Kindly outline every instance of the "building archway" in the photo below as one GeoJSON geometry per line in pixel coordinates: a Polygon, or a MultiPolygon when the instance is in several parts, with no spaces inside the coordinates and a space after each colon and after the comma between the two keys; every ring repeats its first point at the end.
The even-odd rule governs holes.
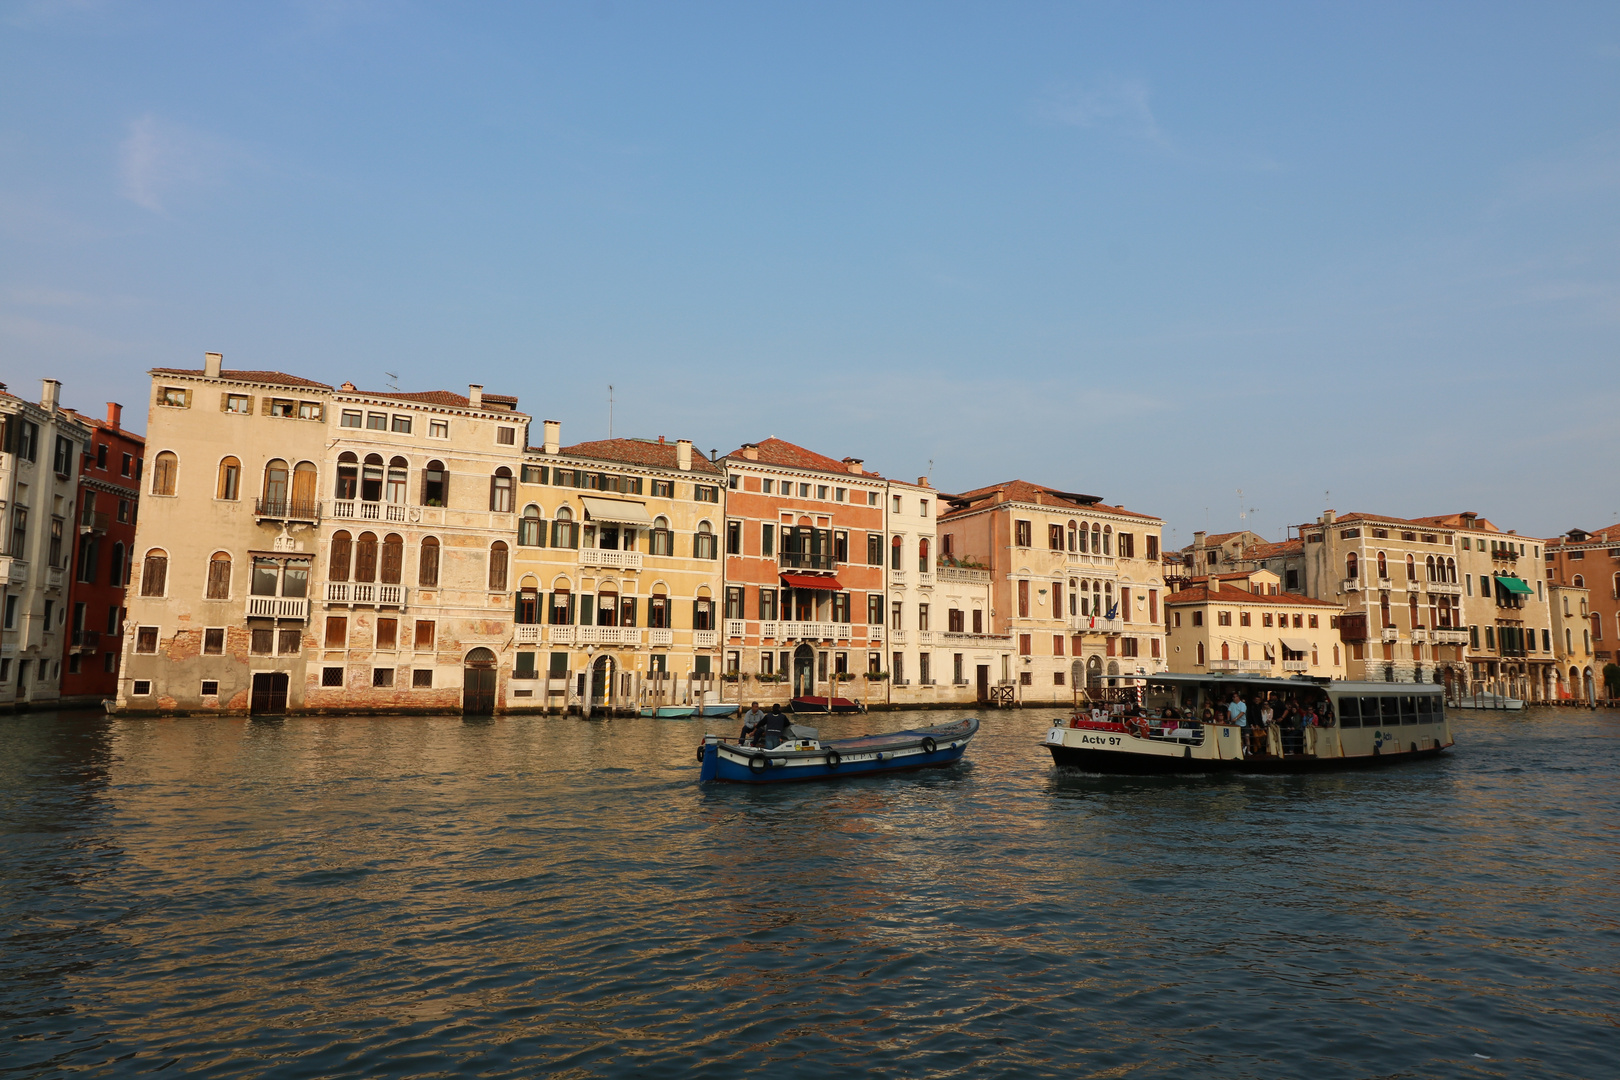
{"type": "Polygon", "coordinates": [[[1097,688],[1102,686],[1102,662],[1100,657],[1093,655],[1087,661],[1086,667],[1088,688],[1097,688]]]}
{"type": "Polygon", "coordinates": [[[464,659],[463,713],[473,715],[491,715],[494,709],[497,679],[497,661],[494,653],[487,648],[479,647],[471,650],[464,659]]]}
{"type": "Polygon", "coordinates": [[[793,697],[814,696],[815,686],[815,651],[809,644],[801,644],[795,650],[793,656],[793,697]]]}
{"type": "Polygon", "coordinates": [[[604,654],[598,656],[591,665],[589,691],[590,692],[588,715],[599,710],[610,714],[614,704],[614,683],[615,661],[612,655],[604,654]]]}

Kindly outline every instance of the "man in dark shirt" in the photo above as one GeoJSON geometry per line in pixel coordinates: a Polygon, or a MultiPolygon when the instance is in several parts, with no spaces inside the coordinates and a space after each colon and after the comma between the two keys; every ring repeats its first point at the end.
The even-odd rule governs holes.
{"type": "Polygon", "coordinates": [[[780,704],[773,704],[771,712],[764,718],[764,730],[765,748],[773,749],[780,744],[790,723],[790,719],[782,710],[780,704]]]}

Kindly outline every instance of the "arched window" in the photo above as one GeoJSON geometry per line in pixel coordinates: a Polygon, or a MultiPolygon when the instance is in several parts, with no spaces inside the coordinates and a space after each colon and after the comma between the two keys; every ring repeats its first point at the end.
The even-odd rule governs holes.
{"type": "Polygon", "coordinates": [[[717,558],[717,539],[709,522],[705,521],[699,523],[694,539],[693,554],[695,558],[712,560],[717,558]]]}
{"type": "Polygon", "coordinates": [[[226,600],[230,598],[232,563],[230,554],[223,552],[216,552],[211,556],[208,568],[206,591],[206,598],[211,599],[226,600]]]}
{"type": "Polygon", "coordinates": [[[503,592],[507,589],[508,571],[508,547],[504,541],[496,541],[491,545],[489,559],[488,585],[489,591],[499,591],[503,592]]]}
{"type": "Polygon", "coordinates": [[[361,472],[361,500],[368,502],[381,502],[384,475],[383,460],[379,454],[370,454],[365,458],[361,472]]]}
{"type": "Polygon", "coordinates": [[[394,504],[404,504],[407,500],[407,488],[408,464],[405,458],[396,456],[390,460],[387,471],[385,493],[385,501],[394,504]]]}
{"type": "Polygon", "coordinates": [[[262,494],[263,507],[266,513],[277,514],[284,513],[287,505],[289,477],[288,463],[280,459],[273,459],[266,464],[264,476],[262,494]]]}
{"type": "Polygon", "coordinates": [[[1573,586],[1577,588],[1584,587],[1584,576],[1578,574],[1573,576],[1573,586]]]}
{"type": "Polygon", "coordinates": [[[1409,554],[1405,557],[1406,579],[1409,584],[1417,580],[1415,569],[1415,560],[1413,555],[1409,554]]]}
{"type": "Polygon", "coordinates": [[[1613,577],[1612,582],[1613,598],[1620,598],[1620,573],[1616,573],[1613,577]]]}
{"type": "Polygon", "coordinates": [[[544,524],[539,507],[534,504],[529,504],[525,508],[518,525],[517,542],[519,546],[539,547],[544,545],[544,524]]]}
{"type": "Polygon", "coordinates": [[[421,541],[419,559],[418,585],[422,587],[438,587],[440,544],[436,537],[428,536],[421,541]]]}
{"type": "Polygon", "coordinates": [[[1386,592],[1382,594],[1380,604],[1381,626],[1385,628],[1389,628],[1394,626],[1390,609],[1390,595],[1386,592]]]}
{"type": "Polygon", "coordinates": [[[355,545],[354,578],[355,582],[372,582],[376,581],[378,543],[376,535],[368,531],[360,534],[355,545]]]}
{"type": "Polygon", "coordinates": [[[1359,567],[1358,556],[1356,552],[1351,552],[1346,555],[1346,578],[1353,581],[1357,579],[1359,575],[1359,567]]]}
{"type": "Polygon", "coordinates": [[[929,560],[929,542],[927,538],[924,538],[919,541],[919,572],[925,574],[930,572],[931,568],[929,560]]]}
{"type": "Polygon", "coordinates": [[[385,536],[382,545],[381,582],[385,584],[400,584],[402,579],[403,541],[399,534],[390,533],[385,536]]]}
{"type": "Polygon", "coordinates": [[[565,506],[558,509],[552,527],[552,547],[579,548],[579,524],[574,522],[571,509],[565,506]]]}
{"type": "Polygon", "coordinates": [[[1102,554],[1107,555],[1112,554],[1113,545],[1112,542],[1112,527],[1110,525],[1104,527],[1102,535],[1102,554]]]}
{"type": "Polygon", "coordinates": [[[1377,553],[1376,558],[1378,577],[1381,581],[1389,578],[1387,564],[1386,553],[1380,549],[1377,553]]]}
{"type": "Polygon", "coordinates": [[[1072,553],[1077,552],[1077,525],[1075,521],[1071,520],[1067,523],[1067,550],[1072,553]]]}
{"type": "Polygon", "coordinates": [[[1456,561],[1453,557],[1446,560],[1447,568],[1447,575],[1446,580],[1450,583],[1454,584],[1458,582],[1456,561]]]}
{"type": "Polygon", "coordinates": [[[1414,592],[1409,594],[1410,618],[1410,627],[1417,628],[1421,626],[1420,620],[1419,599],[1417,594],[1414,592]]]}
{"type": "Polygon", "coordinates": [[[1204,665],[1205,661],[1205,647],[1203,642],[1197,642],[1195,647],[1196,657],[1196,664],[1200,666],[1204,665]]]}
{"type": "Polygon", "coordinates": [[[1098,523],[1092,523],[1091,530],[1091,551],[1095,554],[1102,554],[1101,525],[1098,523]]]}
{"type": "Polygon", "coordinates": [[[902,569],[903,551],[903,541],[898,535],[892,538],[891,551],[890,569],[898,571],[902,569]]]}
{"type": "Polygon", "coordinates": [[[239,499],[241,468],[239,459],[233,456],[227,456],[220,462],[216,492],[216,499],[234,501],[239,499]]]}
{"type": "Polygon", "coordinates": [[[152,495],[171,496],[176,494],[178,465],[178,457],[172,451],[162,451],[155,457],[151,490],[152,495]]]}
{"type": "Polygon", "coordinates": [[[653,555],[662,555],[667,556],[673,554],[672,532],[667,517],[659,516],[654,520],[653,527],[649,535],[649,553],[653,555]]]}
{"type": "Polygon", "coordinates": [[[345,451],[339,456],[337,468],[337,478],[334,498],[341,500],[355,500],[358,496],[358,457],[352,452],[345,451]]]}
{"type": "Polygon", "coordinates": [[[116,587],[128,586],[127,572],[128,568],[125,563],[125,546],[122,542],[118,542],[113,545],[111,567],[111,584],[116,587]]]}
{"type": "Polygon", "coordinates": [[[1071,616],[1079,613],[1079,609],[1077,599],[1077,583],[1076,579],[1069,579],[1069,613],[1071,616]]]}
{"type": "Polygon", "coordinates": [[[512,474],[509,468],[502,466],[497,469],[491,479],[489,510],[493,512],[510,513],[514,509],[514,484],[512,474]]]}
{"type": "Polygon", "coordinates": [[[448,472],[443,462],[436,459],[428,462],[423,474],[422,502],[425,506],[447,506],[448,494],[448,472]]]}
{"type": "Polygon", "coordinates": [[[1229,643],[1223,641],[1220,648],[1221,650],[1221,660],[1230,660],[1230,647],[1229,643]]]}
{"type": "Polygon", "coordinates": [[[1436,575],[1436,563],[1433,555],[1426,557],[1426,574],[1427,580],[1432,582],[1437,580],[1436,575]]]}
{"type": "Polygon", "coordinates": [[[295,516],[314,518],[317,488],[317,473],[314,464],[308,461],[298,462],[293,471],[291,495],[291,505],[295,516]]]}
{"type": "Polygon", "coordinates": [[[329,559],[328,580],[336,582],[345,582],[349,580],[350,574],[352,539],[351,534],[345,530],[339,530],[333,534],[329,559]]]}
{"type": "Polygon", "coordinates": [[[165,595],[168,557],[165,550],[158,548],[148,550],[143,562],[143,572],[141,586],[141,595],[145,597],[161,597],[165,595]]]}

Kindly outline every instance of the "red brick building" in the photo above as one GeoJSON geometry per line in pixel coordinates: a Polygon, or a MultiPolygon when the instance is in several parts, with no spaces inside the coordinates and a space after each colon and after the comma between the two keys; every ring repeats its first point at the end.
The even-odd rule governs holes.
{"type": "Polygon", "coordinates": [[[94,702],[116,696],[126,587],[133,550],[144,438],[121,427],[121,405],[109,402],[104,421],[66,409],[61,410],[94,430],[81,467],[75,517],[77,538],[70,572],[60,698],[65,704],[94,702]]]}

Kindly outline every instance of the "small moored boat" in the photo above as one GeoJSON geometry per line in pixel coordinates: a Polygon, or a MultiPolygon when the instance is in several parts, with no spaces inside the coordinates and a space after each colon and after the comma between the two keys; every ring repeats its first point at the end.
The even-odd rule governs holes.
{"type": "Polygon", "coordinates": [[[847,714],[865,711],[860,702],[841,697],[801,696],[790,699],[790,710],[795,713],[840,713],[847,714]]]}
{"type": "Polygon", "coordinates": [[[693,706],[664,706],[655,708],[644,708],[640,710],[640,715],[645,718],[680,719],[691,719],[697,715],[697,708],[693,706]]]}
{"type": "Polygon", "coordinates": [[[715,734],[706,735],[696,754],[701,765],[699,782],[718,781],[757,784],[836,779],[951,765],[959,761],[979,725],[978,718],[968,718],[949,724],[822,742],[816,729],[792,724],[784,741],[772,749],[742,746],[715,734]]]}
{"type": "Polygon", "coordinates": [[[739,705],[735,703],[717,703],[702,705],[702,717],[727,717],[735,715],[738,711],[739,705]]]}

